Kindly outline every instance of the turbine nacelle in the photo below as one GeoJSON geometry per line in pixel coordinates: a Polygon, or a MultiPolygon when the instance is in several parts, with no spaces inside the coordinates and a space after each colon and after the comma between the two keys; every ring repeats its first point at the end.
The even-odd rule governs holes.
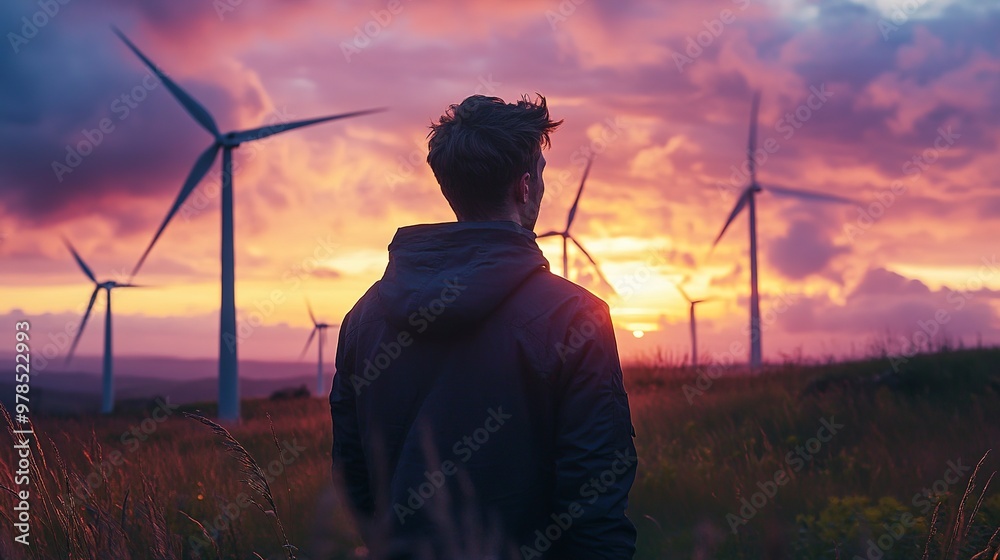
{"type": "Polygon", "coordinates": [[[682,296],[684,300],[688,302],[691,308],[700,303],[715,301],[715,298],[705,298],[693,300],[683,288],[681,284],[675,281],[671,280],[671,281],[675,287],[682,296]]]}
{"type": "MultiPolygon", "coordinates": [[[[115,33],[138,58],[153,72],[157,75],[165,86],[190,116],[204,129],[212,135],[214,142],[199,156],[187,177],[173,205],[130,275],[135,276],[168,224],[196,187],[207,174],[217,157],[220,150],[232,150],[244,143],[265,138],[275,134],[319,123],[383,111],[384,108],[364,110],[304,120],[278,123],[241,131],[237,130],[221,133],[210,112],[169,77],[143,53],[119,29],[112,27],[115,33]]],[[[230,169],[223,169],[223,175],[230,173],[230,169]]]]}
{"type": "Polygon", "coordinates": [[[232,131],[227,133],[216,139],[219,144],[224,147],[233,149],[241,145],[241,141],[238,136],[238,131],[232,131]]]}
{"type": "Polygon", "coordinates": [[[106,281],[104,282],[96,283],[96,286],[100,289],[111,290],[117,288],[141,287],[137,285],[129,283],[125,283],[114,281],[106,281]]]}
{"type": "MultiPolygon", "coordinates": [[[[755,152],[756,154],[758,112],[760,103],[760,92],[756,91],[753,95],[747,153],[747,167],[749,171],[749,184],[741,193],[725,224],[713,243],[712,250],[718,244],[730,225],[745,208],[749,208],[750,236],[750,267],[751,285],[750,308],[750,336],[751,340],[750,365],[752,369],[758,369],[762,362],[757,265],[757,248],[755,195],[766,190],[776,195],[811,201],[853,204],[854,201],[844,197],[771,185],[764,187],[757,182],[755,152]]],[[[693,314],[694,302],[687,298],[691,305],[693,314]]]]}
{"type": "Polygon", "coordinates": [[[134,277],[169,223],[214,164],[219,152],[223,152],[221,181],[222,185],[221,286],[219,349],[219,419],[238,422],[240,416],[239,383],[237,353],[237,340],[235,297],[235,261],[232,151],[242,143],[258,140],[279,133],[324,122],[377,112],[384,109],[373,109],[304,120],[274,124],[247,130],[221,133],[211,113],[162,71],[147,57],[117,28],[112,28],[116,34],[139,59],[160,79],[164,86],[194,120],[214,137],[212,144],[199,155],[187,176],[174,202],[131,273],[134,277]]]}
{"type": "Polygon", "coordinates": [[[682,296],[689,304],[689,325],[692,349],[691,350],[691,366],[697,368],[697,339],[695,319],[695,311],[697,304],[707,302],[714,301],[716,298],[705,298],[693,300],[678,282],[671,280],[675,287],[682,296]]]}
{"type": "Polygon", "coordinates": [[[306,302],[308,314],[314,326],[307,340],[307,342],[301,353],[300,358],[305,355],[317,333],[320,333],[321,337],[325,338],[327,329],[339,327],[339,324],[335,324],[320,322],[316,319],[315,315],[308,300],[306,302]]]}
{"type": "Polygon", "coordinates": [[[130,283],[122,283],[114,280],[98,281],[90,268],[65,236],[63,242],[72,255],[78,266],[87,278],[93,282],[94,286],[87,307],[65,359],[67,366],[71,361],[95,304],[100,290],[106,290],[107,294],[104,340],[104,349],[102,375],[102,385],[101,414],[111,413],[114,408],[114,394],[112,368],[112,324],[112,296],[112,290],[116,288],[139,287],[130,283]]]}
{"type": "Polygon", "coordinates": [[[536,238],[543,238],[557,236],[563,238],[563,276],[568,280],[568,253],[567,255],[568,242],[572,242],[593,265],[596,273],[600,281],[611,289],[612,293],[617,293],[613,286],[606,279],[600,269],[596,261],[584,248],[581,243],[570,234],[570,228],[575,218],[585,184],[585,182],[589,174],[593,160],[592,155],[588,160],[573,204],[569,212],[565,228],[561,231],[550,231],[536,236],[536,238]]]}

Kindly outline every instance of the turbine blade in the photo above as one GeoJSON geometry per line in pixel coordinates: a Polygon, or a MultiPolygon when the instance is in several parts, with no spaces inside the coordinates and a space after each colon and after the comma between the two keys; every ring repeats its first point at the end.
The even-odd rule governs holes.
{"type": "Polygon", "coordinates": [[[111,26],[114,33],[157,75],[167,88],[193,118],[216,138],[220,135],[219,130],[211,114],[199,103],[195,99],[182,89],[137,48],[117,27],[111,26]]]}
{"type": "Polygon", "coordinates": [[[67,355],[65,362],[67,364],[71,361],[78,343],[81,337],[95,303],[100,287],[95,287],[90,298],[89,303],[73,342],[67,355]]]}
{"type": "Polygon", "coordinates": [[[855,204],[855,201],[844,197],[822,193],[777,186],[769,186],[765,188],[776,195],[822,202],[828,202],[848,204],[855,204]]]}
{"type": "Polygon", "coordinates": [[[307,310],[309,314],[310,318],[314,325],[315,326],[318,324],[310,304],[308,300],[306,300],[307,310]]]}
{"type": "Polygon", "coordinates": [[[86,264],[69,241],[64,237],[63,239],[64,243],[71,253],[79,266],[89,279],[96,284],[98,283],[95,276],[90,268],[86,264]]]}
{"type": "Polygon", "coordinates": [[[593,156],[588,158],[588,159],[580,185],[573,204],[570,210],[565,231],[569,231],[571,225],[574,220],[582,193],[584,188],[585,182],[589,174],[593,160],[593,156]]]}
{"type": "Polygon", "coordinates": [[[692,301],[688,294],[686,292],[681,286],[679,283],[671,281],[679,292],[684,298],[684,299],[690,303],[697,303],[693,301],[692,301]]]}
{"type": "Polygon", "coordinates": [[[758,90],[754,92],[751,111],[750,128],[747,153],[751,184],[756,185],[756,164],[754,156],[756,150],[757,136],[758,116],[761,94],[758,90]]]}
{"type": "Polygon", "coordinates": [[[115,283],[114,288],[141,288],[150,287],[147,285],[141,285],[129,283],[115,283]]]}
{"type": "Polygon", "coordinates": [[[318,327],[314,327],[310,334],[308,338],[305,346],[302,351],[300,355],[300,359],[304,357],[310,346],[312,342],[315,337],[317,331],[319,330],[318,327]]]}
{"type": "Polygon", "coordinates": [[[722,229],[713,244],[713,249],[718,243],[729,226],[746,205],[751,195],[751,191],[752,187],[748,187],[741,195],[722,229]]]}
{"type": "Polygon", "coordinates": [[[384,111],[387,108],[377,108],[340,114],[336,115],[305,120],[274,124],[239,132],[234,133],[232,137],[237,143],[242,143],[262,139],[283,132],[324,122],[375,113],[384,111]]]}
{"type": "Polygon", "coordinates": [[[607,280],[602,273],[598,264],[595,259],[591,256],[577,240],[571,236],[568,236],[569,238],[587,258],[592,263],[599,278],[603,284],[610,288],[612,292],[617,293],[613,286],[607,280]]]}
{"type": "Polygon", "coordinates": [[[554,236],[561,236],[563,232],[551,231],[550,231],[540,235],[535,236],[537,237],[535,238],[542,238],[554,236]]]}
{"type": "Polygon", "coordinates": [[[131,276],[135,276],[164,230],[167,225],[191,193],[206,174],[213,163],[220,148],[220,144],[214,143],[200,155],[184,183],[176,199],[156,233],[132,271],[131,276]]]}

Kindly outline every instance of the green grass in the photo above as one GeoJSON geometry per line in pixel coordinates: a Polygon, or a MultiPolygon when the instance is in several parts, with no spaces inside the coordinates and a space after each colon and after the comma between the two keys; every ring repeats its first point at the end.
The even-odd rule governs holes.
{"type": "MultiPolygon", "coordinates": [[[[638,559],[685,558],[865,558],[871,541],[889,545],[882,559],[909,558],[968,559],[990,546],[989,559],[1000,544],[1000,536],[989,542],[1000,524],[1000,493],[985,487],[1000,458],[1000,349],[941,352],[913,357],[882,384],[870,380],[890,367],[887,359],[824,365],[783,365],[763,375],[702,379],[703,392],[687,399],[684,388],[698,386],[689,371],[646,364],[625,368],[641,464],[628,511],[639,530],[638,559]],[[781,469],[788,476],[751,518],[731,532],[731,516],[781,469]],[[830,418],[844,426],[799,463],[787,461],[787,454],[806,444],[830,418]],[[937,481],[940,494],[914,503],[914,496],[937,481]],[[959,477],[948,475],[949,461],[971,467],[959,477]],[[991,448],[978,473],[970,471],[991,448]]],[[[299,558],[357,558],[362,546],[330,483],[331,430],[328,405],[321,399],[245,402],[243,423],[230,431],[267,476],[274,507],[242,481],[249,477],[211,429],[181,414],[199,409],[211,417],[210,407],[181,407],[160,424],[142,443],[121,436],[145,418],[141,414],[103,418],[39,418],[35,427],[41,441],[32,480],[32,547],[13,544],[12,522],[5,518],[0,532],[0,558],[216,558],[288,557],[276,518],[299,558]],[[60,498],[89,475],[97,484],[80,498],[64,503],[60,498]],[[213,544],[204,536],[214,518],[224,520],[213,544]],[[124,464],[99,472],[117,450],[124,464]],[[288,445],[306,449],[293,457],[288,445]],[[193,544],[201,541],[200,556],[193,553],[193,544]]],[[[0,448],[0,485],[14,490],[12,446],[0,448]]],[[[14,498],[3,490],[1,517],[13,512],[14,498]]]]}

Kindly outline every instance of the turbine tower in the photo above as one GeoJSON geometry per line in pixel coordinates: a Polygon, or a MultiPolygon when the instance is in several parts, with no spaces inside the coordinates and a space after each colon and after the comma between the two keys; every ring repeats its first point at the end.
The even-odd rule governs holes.
{"type": "Polygon", "coordinates": [[[316,334],[319,333],[318,350],[317,386],[316,396],[322,396],[325,391],[323,373],[323,350],[327,335],[326,330],[331,327],[338,327],[338,324],[334,324],[322,323],[317,321],[309,303],[307,302],[307,310],[314,326],[300,355],[300,358],[304,356],[308,350],[316,334]]]}
{"type": "Polygon", "coordinates": [[[94,284],[94,288],[77,333],[67,355],[65,363],[69,364],[86,325],[100,290],[105,289],[107,296],[104,336],[103,369],[102,374],[102,395],[101,414],[112,414],[114,407],[114,389],[112,371],[112,290],[117,288],[139,287],[130,283],[119,283],[115,281],[98,282],[92,271],[80,256],[68,240],[64,239],[65,244],[83,272],[94,284]]]}
{"type": "Polygon", "coordinates": [[[728,227],[744,208],[748,207],[749,218],[751,294],[750,301],[750,367],[755,370],[760,368],[762,360],[758,281],[756,215],[756,193],[766,190],[776,195],[821,202],[853,203],[853,201],[843,197],[770,185],[765,188],[757,182],[755,154],[756,150],[758,113],[760,101],[760,92],[756,91],[753,95],[747,156],[747,165],[751,182],[744,188],[726,222],[713,244],[713,250],[720,241],[728,227]]]}
{"type": "Polygon", "coordinates": [[[695,308],[697,304],[712,301],[711,298],[692,300],[682,287],[681,285],[675,282],[674,284],[678,291],[689,304],[689,324],[691,343],[691,365],[694,370],[698,365],[697,341],[696,328],[695,308]]]}
{"type": "Polygon", "coordinates": [[[568,242],[572,241],[593,265],[596,272],[601,282],[606,285],[614,292],[614,288],[606,279],[602,273],[596,261],[570,233],[570,228],[574,220],[585,184],[587,178],[593,161],[593,157],[589,157],[587,162],[581,182],[573,204],[569,212],[565,228],[561,231],[549,231],[536,237],[541,238],[556,236],[562,237],[562,276],[568,280],[568,242]]]}
{"type": "Polygon", "coordinates": [[[222,151],[222,169],[221,298],[219,352],[219,397],[218,416],[221,420],[236,422],[240,419],[235,298],[232,151],[243,143],[261,139],[283,132],[324,122],[377,112],[384,109],[365,110],[305,120],[277,124],[241,131],[221,133],[210,113],[199,103],[168,77],[117,28],[113,28],[118,37],[158,76],[165,86],[191,116],[199,124],[213,136],[213,142],[197,159],[172,206],[133,271],[133,276],[137,273],[167,225],[214,163],[220,150],[222,151]]]}

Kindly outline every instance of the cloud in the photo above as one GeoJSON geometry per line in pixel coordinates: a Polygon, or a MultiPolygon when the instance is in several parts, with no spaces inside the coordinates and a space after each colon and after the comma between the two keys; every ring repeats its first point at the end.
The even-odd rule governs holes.
{"type": "Polygon", "coordinates": [[[789,279],[800,280],[810,275],[823,271],[835,256],[849,252],[848,248],[836,245],[831,241],[830,228],[820,226],[814,221],[796,220],[791,223],[785,235],[776,239],[770,240],[767,250],[769,261],[782,275],[789,279]]]}
{"type": "Polygon", "coordinates": [[[862,299],[872,296],[885,296],[890,295],[923,297],[931,295],[931,290],[923,283],[915,279],[909,279],[897,273],[881,268],[869,269],[869,270],[850,294],[848,299],[862,299]]]}
{"type": "Polygon", "coordinates": [[[934,290],[919,281],[882,268],[873,268],[868,271],[843,302],[838,303],[823,295],[805,297],[790,308],[782,320],[782,329],[791,332],[826,333],[863,340],[887,334],[894,338],[911,336],[918,331],[934,331],[936,337],[956,337],[970,341],[980,335],[995,332],[1000,324],[1000,318],[990,302],[1000,298],[1000,291],[985,289],[967,290],[966,286],[944,287],[934,290]]]}
{"type": "MultiPolygon", "coordinates": [[[[4,278],[5,291],[44,286],[24,298],[38,312],[64,312],[68,305],[50,293],[81,281],[57,238],[66,233],[101,271],[134,264],[209,138],[162,86],[148,87],[144,67],[107,29],[113,21],[211,111],[224,130],[260,125],[278,112],[300,118],[385,105],[387,113],[305,129],[236,151],[237,293],[265,293],[314,256],[318,238],[335,237],[340,244],[311,268],[338,282],[335,305],[346,310],[382,270],[385,248],[398,226],[454,219],[425,163],[427,126],[445,107],[477,92],[511,99],[538,91],[547,95],[554,116],[566,119],[547,155],[546,195],[538,230],[561,226],[581,175],[584,151],[598,151],[575,231],[608,271],[632,269],[641,256],[618,254],[619,239],[635,236],[672,248],[669,263],[728,301],[747,297],[745,228],[705,257],[733,203],[718,191],[745,160],[751,91],[763,89],[759,134],[779,145],[758,168],[759,182],[842,194],[869,203],[897,180],[906,188],[862,236],[843,246],[842,226],[858,220],[855,209],[832,209],[821,219],[804,206],[761,205],[762,290],[813,294],[789,312],[805,332],[820,336],[861,337],[872,324],[902,328],[950,302],[924,277],[900,280],[888,271],[959,267],[994,249],[1000,182],[994,174],[1000,114],[1000,8],[969,0],[929,7],[884,38],[872,3],[850,2],[723,3],[737,14],[681,72],[671,58],[720,15],[721,6],[689,0],[675,2],[561,3],[576,7],[553,25],[546,12],[560,7],[529,2],[405,2],[399,14],[376,18],[370,4],[305,1],[243,4],[221,13],[203,0],[134,4],[97,0],[86,6],[69,3],[20,50],[0,53],[0,140],[7,149],[0,163],[0,255],[15,274],[4,278]],[[115,127],[60,182],[52,168],[99,131],[103,118],[115,127]],[[950,149],[924,160],[944,127],[961,135],[950,149]],[[834,92],[820,107],[802,111],[818,86],[834,92]],[[348,61],[341,49],[360,35],[369,42],[348,61]],[[796,114],[809,114],[790,129],[782,127],[796,114]]],[[[196,190],[197,209],[170,226],[142,272],[151,284],[186,281],[193,305],[177,312],[204,318],[218,301],[218,174],[196,190]]],[[[993,321],[985,293],[954,313],[955,323],[983,327],[993,321]]],[[[0,7],[0,30],[17,29],[36,6],[8,3],[0,7]]],[[[654,301],[647,311],[655,318],[663,309],[654,301]]]]}
{"type": "Polygon", "coordinates": [[[318,278],[325,279],[339,279],[344,275],[339,271],[334,269],[326,268],[319,268],[311,273],[311,276],[318,278]]]}

